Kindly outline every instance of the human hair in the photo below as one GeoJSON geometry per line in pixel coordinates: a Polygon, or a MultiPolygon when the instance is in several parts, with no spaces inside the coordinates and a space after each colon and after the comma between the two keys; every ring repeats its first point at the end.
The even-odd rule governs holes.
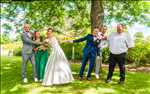
{"type": "Polygon", "coordinates": [[[100,27],[96,26],[92,29],[100,29],[98,28],[100,27]]]}
{"type": "Polygon", "coordinates": [[[50,26],[47,30],[48,33],[49,31],[50,29],[53,33],[53,30],[50,26]]]}
{"type": "Polygon", "coordinates": [[[40,31],[34,31],[34,35],[33,39],[36,40],[37,40],[36,33],[40,31]]]}
{"type": "Polygon", "coordinates": [[[27,23],[25,23],[24,22],[23,27],[27,26],[31,26],[27,23]]]}

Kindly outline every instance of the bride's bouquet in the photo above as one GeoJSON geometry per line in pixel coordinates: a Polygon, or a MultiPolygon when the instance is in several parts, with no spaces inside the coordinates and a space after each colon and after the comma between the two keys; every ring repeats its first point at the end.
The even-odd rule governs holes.
{"type": "Polygon", "coordinates": [[[38,48],[38,49],[43,50],[45,51],[48,47],[49,48],[48,40],[49,41],[48,39],[45,39],[42,43],[38,48]]]}

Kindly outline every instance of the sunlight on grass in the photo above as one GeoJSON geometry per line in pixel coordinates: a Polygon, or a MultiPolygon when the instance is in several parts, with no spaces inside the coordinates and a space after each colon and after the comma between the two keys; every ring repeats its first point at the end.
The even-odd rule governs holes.
{"type": "Polygon", "coordinates": [[[8,66],[2,68],[5,70],[11,69],[11,67],[6,67],[8,66]]]}
{"type": "Polygon", "coordinates": [[[98,94],[98,92],[95,88],[92,88],[84,90],[83,94],[98,94]]]}
{"type": "Polygon", "coordinates": [[[119,75],[114,75],[112,78],[116,80],[119,80],[119,75]]]}
{"type": "Polygon", "coordinates": [[[108,88],[100,88],[100,87],[96,89],[94,88],[92,88],[84,90],[83,94],[109,94],[107,93],[111,94],[110,93],[116,94],[116,91],[114,89],[108,88]]]}
{"type": "MultiPolygon", "coordinates": [[[[73,83],[62,85],[58,85],[46,87],[42,86],[41,83],[34,83],[33,80],[32,71],[32,67],[30,63],[28,63],[27,70],[29,83],[27,84],[22,84],[21,73],[21,57],[14,57],[10,58],[6,57],[2,57],[1,72],[1,86],[2,84],[1,90],[1,94],[150,94],[150,75],[149,73],[137,72],[128,72],[127,70],[126,76],[126,80],[125,85],[118,85],[117,82],[119,79],[119,71],[117,70],[115,70],[112,83],[108,84],[105,83],[106,75],[107,77],[108,70],[107,68],[103,68],[103,71],[101,72],[101,76],[99,80],[95,79],[93,72],[92,75],[92,81],[87,81],[86,78],[86,73],[85,71],[85,76],[83,81],[79,81],[78,79],[78,75],[79,71],[81,65],[80,64],[72,63],[71,66],[72,72],[74,76],[75,80],[73,83]]],[[[87,72],[87,67],[86,70],[87,72]]]]}
{"type": "Polygon", "coordinates": [[[57,89],[55,88],[42,87],[39,87],[37,88],[33,88],[29,90],[27,94],[41,94],[42,91],[49,90],[51,89],[52,90],[57,89]]]}
{"type": "Polygon", "coordinates": [[[10,89],[10,92],[13,92],[18,90],[19,88],[20,86],[21,88],[21,84],[17,85],[10,89]]]}
{"type": "Polygon", "coordinates": [[[74,75],[78,74],[78,72],[72,72],[73,76],[74,75]]]}
{"type": "Polygon", "coordinates": [[[100,87],[96,90],[100,93],[114,93],[115,94],[117,92],[113,89],[109,88],[102,88],[100,87]]]}

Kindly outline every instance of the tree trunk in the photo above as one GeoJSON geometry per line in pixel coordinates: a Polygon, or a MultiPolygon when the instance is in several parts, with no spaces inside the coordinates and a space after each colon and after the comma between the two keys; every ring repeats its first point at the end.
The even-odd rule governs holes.
{"type": "Polygon", "coordinates": [[[93,31],[94,27],[99,27],[103,25],[104,15],[103,2],[103,0],[91,0],[91,31],[93,31]]]}

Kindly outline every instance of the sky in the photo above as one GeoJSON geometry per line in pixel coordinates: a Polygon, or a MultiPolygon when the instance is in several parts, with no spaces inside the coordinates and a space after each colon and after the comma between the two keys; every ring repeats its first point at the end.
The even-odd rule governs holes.
{"type": "Polygon", "coordinates": [[[132,37],[135,33],[139,32],[142,32],[144,36],[145,37],[146,37],[150,36],[150,27],[148,27],[144,25],[138,24],[140,23],[136,23],[130,28],[129,28],[128,32],[129,30],[130,34],[132,34],[132,37]]]}
{"type": "MultiPolygon", "coordinates": [[[[145,25],[138,23],[133,24],[131,27],[128,27],[128,31],[131,35],[133,39],[134,38],[134,34],[138,32],[142,32],[144,36],[144,38],[148,38],[146,37],[150,36],[150,27],[148,27],[145,25]]],[[[10,35],[9,33],[9,37],[12,39],[15,39],[16,38],[18,34],[16,32],[16,28],[15,28],[13,23],[11,22],[7,22],[9,21],[2,19],[4,20],[1,19],[1,27],[2,27],[1,30],[1,34],[4,34],[2,33],[6,31],[2,26],[3,25],[2,24],[7,23],[11,25],[12,25],[12,30],[10,35]]],[[[117,23],[113,22],[109,25],[114,29],[115,29],[117,25],[117,23]]],[[[108,29],[110,29],[109,26],[108,29]]]]}
{"type": "MultiPolygon", "coordinates": [[[[128,31],[131,35],[133,37],[135,33],[140,32],[142,32],[145,38],[149,36],[150,36],[150,27],[147,26],[139,23],[135,23],[130,27],[128,27],[128,31]]],[[[1,25],[0,23],[1,29],[0,31],[2,35],[4,31],[5,33],[6,30],[1,26],[5,23],[7,23],[11,25],[12,27],[11,34],[9,34],[9,37],[13,39],[15,39],[18,34],[16,32],[16,28],[14,26],[15,22],[9,22],[9,21],[5,19],[1,19],[1,25]]],[[[20,19],[24,19],[24,14],[25,12],[21,10],[18,10],[18,15],[16,19],[13,21],[19,21],[20,19]]],[[[115,21],[111,23],[108,27],[108,29],[110,29],[111,31],[112,28],[115,29],[117,24],[115,21]]],[[[149,17],[150,17],[150,14],[145,15],[149,17]]],[[[6,7],[4,4],[3,7],[6,7]]],[[[21,28],[23,27],[18,27],[21,28]]]]}
{"type": "MultiPolygon", "coordinates": [[[[130,34],[132,38],[134,38],[134,34],[136,34],[138,32],[142,32],[144,36],[144,38],[146,38],[150,36],[150,27],[147,26],[139,23],[137,22],[134,23],[134,24],[127,28],[127,30],[130,34]]],[[[113,22],[110,24],[113,29],[115,29],[117,25],[117,23],[115,22],[113,22]]]]}

